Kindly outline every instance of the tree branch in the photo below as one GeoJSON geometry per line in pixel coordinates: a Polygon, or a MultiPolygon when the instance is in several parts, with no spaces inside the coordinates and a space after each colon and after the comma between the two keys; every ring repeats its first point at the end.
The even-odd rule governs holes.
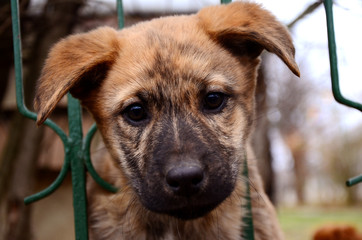
{"type": "Polygon", "coordinates": [[[287,26],[290,30],[297,22],[305,17],[310,14],[314,12],[323,2],[323,0],[319,0],[317,1],[306,8],[297,18],[287,25],[287,26]]]}

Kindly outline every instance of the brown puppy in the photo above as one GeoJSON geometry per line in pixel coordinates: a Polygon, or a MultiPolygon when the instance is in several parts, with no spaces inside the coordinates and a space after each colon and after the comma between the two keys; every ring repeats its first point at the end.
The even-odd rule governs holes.
{"type": "Polygon", "coordinates": [[[261,180],[248,147],[248,138],[252,128],[254,115],[254,94],[259,56],[264,49],[279,56],[294,74],[299,75],[299,71],[294,59],[294,48],[287,30],[267,11],[255,4],[236,2],[231,4],[205,8],[195,15],[160,18],[119,31],[106,27],[100,28],[88,33],[73,35],[57,43],[49,54],[39,82],[35,104],[38,114],[38,124],[42,123],[50,114],[59,100],[69,91],[91,112],[98,126],[111,157],[105,157],[96,164],[98,171],[104,174],[107,180],[121,189],[117,194],[104,193],[91,184],[88,192],[91,235],[93,239],[245,239],[240,235],[243,227],[241,218],[249,213],[243,208],[246,181],[252,182],[253,219],[255,227],[255,240],[278,240],[283,238],[278,225],[274,210],[262,189],[261,180]],[[241,171],[247,151],[250,179],[243,178],[241,171]]]}
{"type": "Polygon", "coordinates": [[[316,231],[313,237],[313,240],[362,240],[362,235],[360,235],[357,231],[355,227],[351,226],[328,225],[321,228],[316,231]]]}

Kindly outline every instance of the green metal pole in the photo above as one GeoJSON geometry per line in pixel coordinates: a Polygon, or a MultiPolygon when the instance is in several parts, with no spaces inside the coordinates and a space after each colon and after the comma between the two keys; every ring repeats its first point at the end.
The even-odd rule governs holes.
{"type": "Polygon", "coordinates": [[[87,212],[86,182],[86,170],[83,162],[84,156],[82,149],[82,140],[83,136],[82,127],[82,117],[81,108],[78,100],[74,98],[68,92],[68,111],[69,133],[69,147],[70,148],[66,147],[66,158],[69,158],[71,163],[72,182],[73,192],[73,200],[74,216],[75,226],[76,240],[88,240],[87,212]]]}
{"type": "Polygon", "coordinates": [[[362,182],[362,175],[349,179],[346,183],[346,185],[349,187],[359,183],[362,182]]]}
{"type": "Polygon", "coordinates": [[[334,97],[336,101],[342,104],[359,110],[362,111],[362,104],[352,101],[348,99],[344,98],[340,90],[339,81],[338,66],[336,48],[336,44],[334,28],[333,13],[333,1],[331,0],[324,0],[324,4],[326,13],[327,26],[328,36],[328,42],[330,62],[330,67],[332,83],[332,89],[334,97]]]}
{"type": "Polygon", "coordinates": [[[124,21],[123,6],[122,0],[117,0],[117,11],[118,21],[118,25],[119,29],[125,28],[124,27],[124,21]]]}
{"type": "MultiPolygon", "coordinates": [[[[24,96],[23,85],[23,74],[22,63],[21,40],[19,9],[18,1],[16,0],[11,0],[12,25],[13,37],[14,59],[15,75],[16,91],[17,105],[18,109],[21,114],[26,115],[28,114],[28,111],[24,105],[24,101],[23,94],[24,96]]],[[[36,119],[36,115],[35,114],[31,116],[31,113],[29,117],[33,117],[34,121],[36,119]]]]}
{"type": "Polygon", "coordinates": [[[243,225],[244,225],[242,233],[242,237],[243,237],[248,240],[254,240],[254,227],[252,214],[252,210],[251,197],[250,188],[248,168],[247,158],[245,154],[244,161],[244,166],[242,174],[245,177],[246,181],[246,189],[245,204],[242,209],[248,211],[244,215],[242,219],[243,225]]]}

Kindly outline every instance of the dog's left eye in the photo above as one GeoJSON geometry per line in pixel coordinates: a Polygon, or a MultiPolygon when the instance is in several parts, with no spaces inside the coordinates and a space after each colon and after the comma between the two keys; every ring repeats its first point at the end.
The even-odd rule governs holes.
{"type": "Polygon", "coordinates": [[[132,123],[136,124],[141,122],[147,119],[147,113],[145,108],[142,104],[136,103],[129,106],[125,109],[123,113],[127,120],[128,120],[132,123]]]}
{"type": "Polygon", "coordinates": [[[212,93],[208,93],[205,97],[204,100],[203,109],[209,112],[217,112],[221,111],[224,106],[225,106],[226,98],[225,94],[218,92],[210,92],[212,93]]]}

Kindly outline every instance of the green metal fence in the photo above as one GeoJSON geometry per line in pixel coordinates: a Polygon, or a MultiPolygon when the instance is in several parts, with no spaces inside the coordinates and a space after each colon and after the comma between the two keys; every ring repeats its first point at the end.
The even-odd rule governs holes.
{"type": "MultiPolygon", "coordinates": [[[[28,197],[24,200],[27,205],[51,194],[61,185],[66,175],[70,170],[72,176],[73,198],[74,217],[76,240],[88,240],[86,182],[86,172],[88,171],[95,181],[108,190],[115,193],[117,189],[101,179],[92,165],[90,159],[90,146],[91,140],[97,129],[95,123],[89,130],[84,139],[83,137],[82,126],[82,111],[78,100],[75,99],[68,93],[68,113],[69,135],[68,137],[63,130],[51,120],[47,119],[44,123],[56,132],[64,144],[65,160],[61,170],[57,178],[49,187],[38,193],[28,197]]],[[[13,37],[14,47],[14,56],[17,106],[20,113],[26,117],[36,121],[37,116],[36,113],[29,111],[24,103],[23,86],[22,54],[21,49],[21,37],[19,11],[19,5],[18,0],[11,0],[13,37]]],[[[332,0],[325,0],[324,2],[327,18],[329,45],[333,93],[337,101],[348,106],[350,106],[362,111],[362,105],[344,98],[341,94],[339,88],[336,48],[334,33],[332,7],[332,0]]],[[[246,239],[253,240],[254,238],[253,224],[251,216],[247,216],[242,219],[246,227],[242,234],[246,239]]],[[[124,17],[123,13],[122,0],[116,0],[117,4],[117,11],[119,28],[124,28],[124,17]]],[[[350,179],[346,184],[350,186],[362,181],[362,176],[350,179]]],[[[247,208],[251,211],[250,195],[246,203],[247,208]]],[[[221,0],[222,4],[231,2],[231,0],[221,0]]],[[[243,174],[247,175],[247,165],[243,174]]],[[[248,185],[248,191],[250,190],[248,185]]]]}
{"type": "MultiPolygon", "coordinates": [[[[332,8],[333,4],[333,0],[324,0],[324,4],[326,15],[327,24],[328,38],[329,55],[330,61],[330,69],[331,73],[332,89],[333,95],[336,101],[342,104],[356,109],[362,111],[362,104],[355,102],[345,98],[340,91],[339,82],[338,65],[337,60],[336,45],[334,29],[333,10],[332,8]]],[[[346,183],[347,186],[352,186],[358,183],[362,182],[362,175],[349,179],[346,183]]]]}
{"type": "MultiPolygon", "coordinates": [[[[65,159],[61,170],[57,178],[49,187],[38,193],[24,199],[25,204],[29,204],[45,197],[54,192],[61,184],[69,171],[71,172],[72,182],[75,231],[77,240],[88,240],[87,212],[86,183],[86,170],[90,173],[94,180],[106,189],[113,192],[118,190],[109,184],[102,180],[93,167],[90,160],[90,146],[91,140],[96,130],[96,125],[94,124],[87,133],[85,138],[83,138],[82,125],[82,112],[79,101],[68,94],[68,114],[69,136],[67,136],[61,128],[48,118],[44,123],[56,132],[63,142],[65,154],[65,159]]],[[[12,22],[13,33],[15,72],[17,106],[20,113],[26,117],[36,121],[37,116],[36,113],[29,111],[24,103],[23,84],[22,56],[21,47],[21,37],[19,11],[19,4],[18,0],[11,0],[12,22]]],[[[119,22],[121,28],[123,26],[122,1],[117,0],[117,8],[122,14],[119,14],[119,22]]]]}

